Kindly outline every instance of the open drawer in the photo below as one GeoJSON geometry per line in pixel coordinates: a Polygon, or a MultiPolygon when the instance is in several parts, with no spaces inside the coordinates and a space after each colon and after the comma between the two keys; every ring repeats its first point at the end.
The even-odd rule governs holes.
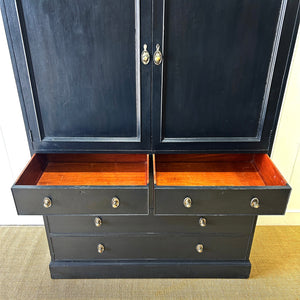
{"type": "Polygon", "coordinates": [[[126,214],[130,215],[143,214],[148,214],[149,180],[149,156],[145,154],[35,154],[19,178],[13,186],[12,191],[17,209],[19,214],[41,215],[60,214],[92,214],[99,213],[103,215],[108,214],[126,214]]]}
{"type": "Polygon", "coordinates": [[[291,189],[283,177],[277,169],[267,154],[156,154],[153,162],[154,170],[155,214],[160,215],[191,215],[214,214],[236,214],[261,215],[284,214],[285,212],[291,189]]]}

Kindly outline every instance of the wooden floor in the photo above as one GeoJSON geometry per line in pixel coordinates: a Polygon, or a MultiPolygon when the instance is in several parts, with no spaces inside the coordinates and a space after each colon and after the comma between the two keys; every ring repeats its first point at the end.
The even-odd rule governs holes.
{"type": "Polygon", "coordinates": [[[48,267],[50,258],[45,233],[43,227],[0,227],[0,299],[144,299],[300,299],[300,226],[259,226],[256,231],[251,254],[252,271],[249,279],[133,279],[57,280],[50,279],[48,267]]]}

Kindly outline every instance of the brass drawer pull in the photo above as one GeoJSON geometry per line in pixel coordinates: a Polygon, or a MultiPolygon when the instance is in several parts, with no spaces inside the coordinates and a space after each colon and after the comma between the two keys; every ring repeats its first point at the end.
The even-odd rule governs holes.
{"type": "Polygon", "coordinates": [[[102,254],[103,253],[105,249],[103,244],[98,244],[97,249],[98,253],[102,254]]]}
{"type": "Polygon", "coordinates": [[[250,204],[251,207],[257,209],[260,207],[259,200],[259,199],[255,197],[256,198],[251,199],[250,204]]]}
{"type": "Polygon", "coordinates": [[[102,224],[102,219],[99,217],[95,217],[94,222],[94,223],[96,227],[100,227],[102,224]]]}
{"type": "Polygon", "coordinates": [[[142,51],[141,56],[141,60],[144,65],[147,65],[150,61],[150,55],[147,49],[147,44],[144,44],[143,47],[144,50],[142,51]]]}
{"type": "Polygon", "coordinates": [[[118,198],[117,197],[113,197],[112,200],[112,207],[114,208],[118,208],[120,204],[120,202],[118,198]]]}
{"type": "Polygon", "coordinates": [[[46,208],[50,208],[52,205],[52,201],[50,197],[45,197],[43,200],[43,206],[46,208]]]}
{"type": "Polygon", "coordinates": [[[201,227],[206,227],[207,223],[207,220],[205,218],[201,217],[199,220],[199,223],[201,227]]]}
{"type": "Polygon", "coordinates": [[[153,55],[153,60],[155,65],[160,65],[162,61],[162,54],[160,50],[160,46],[158,43],[156,46],[156,50],[153,55]]]}
{"type": "Polygon", "coordinates": [[[197,244],[196,247],[196,251],[199,253],[203,253],[204,249],[204,248],[203,244],[197,244]]]}
{"type": "Polygon", "coordinates": [[[192,205],[192,199],[190,197],[186,197],[183,201],[183,203],[186,208],[190,208],[192,205]]]}

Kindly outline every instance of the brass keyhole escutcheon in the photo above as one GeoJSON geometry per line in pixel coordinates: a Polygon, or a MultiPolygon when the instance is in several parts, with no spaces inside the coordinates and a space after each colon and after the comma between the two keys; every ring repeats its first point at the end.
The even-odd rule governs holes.
{"type": "Polygon", "coordinates": [[[260,207],[260,203],[259,199],[255,197],[256,198],[251,199],[250,204],[251,207],[257,209],[260,207]]]}
{"type": "Polygon", "coordinates": [[[95,217],[94,222],[94,223],[96,227],[100,227],[102,224],[102,219],[99,217],[95,217]]]}
{"type": "Polygon", "coordinates": [[[120,202],[118,198],[117,197],[113,197],[112,200],[112,207],[114,208],[118,208],[120,204],[120,202]]]}
{"type": "Polygon", "coordinates": [[[98,253],[102,254],[103,253],[105,249],[103,244],[98,244],[97,249],[98,253]]]}
{"type": "Polygon", "coordinates": [[[203,253],[204,249],[204,248],[203,244],[197,244],[196,247],[196,251],[199,253],[203,253]]]}
{"type": "Polygon", "coordinates": [[[155,65],[160,65],[162,61],[162,54],[160,50],[160,46],[158,43],[156,46],[156,51],[154,52],[153,59],[155,65]]]}
{"type": "Polygon", "coordinates": [[[50,208],[52,205],[52,201],[50,197],[45,197],[43,200],[43,206],[46,208],[50,208]]]}
{"type": "Polygon", "coordinates": [[[147,44],[144,44],[143,47],[144,50],[142,51],[141,56],[141,60],[144,65],[147,65],[150,61],[150,55],[147,49],[147,44]]]}
{"type": "Polygon", "coordinates": [[[205,218],[201,217],[199,220],[199,223],[201,227],[206,227],[207,223],[207,220],[205,218]]]}
{"type": "Polygon", "coordinates": [[[184,207],[189,208],[192,206],[192,199],[190,197],[186,197],[183,201],[184,207]]]}

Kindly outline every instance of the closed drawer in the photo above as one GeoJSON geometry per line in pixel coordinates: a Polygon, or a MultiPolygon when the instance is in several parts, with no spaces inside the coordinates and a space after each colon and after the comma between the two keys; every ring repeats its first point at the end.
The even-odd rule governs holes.
{"type": "Polygon", "coordinates": [[[249,234],[252,228],[256,218],[252,216],[204,216],[200,217],[190,216],[154,216],[150,215],[146,216],[110,216],[93,215],[89,216],[48,216],[47,219],[50,233],[56,233],[60,234],[75,233],[79,234],[86,233],[90,234],[131,233],[165,233],[170,232],[185,233],[238,233],[249,234]]]}
{"type": "Polygon", "coordinates": [[[219,236],[203,236],[199,235],[135,235],[93,236],[59,236],[51,237],[55,260],[94,260],[117,259],[166,259],[170,260],[175,259],[186,260],[190,259],[209,260],[243,260],[248,258],[247,255],[249,236],[233,236],[229,237],[219,236]]]}
{"type": "Polygon", "coordinates": [[[148,155],[138,154],[129,155],[123,154],[118,155],[108,154],[35,154],[32,159],[12,188],[15,203],[19,214],[28,214],[32,215],[39,214],[43,215],[60,214],[87,214],[99,212],[103,215],[110,214],[148,214],[149,192],[149,160],[148,155]]]}
{"type": "Polygon", "coordinates": [[[170,155],[155,155],[154,166],[155,214],[160,215],[192,215],[215,214],[235,214],[258,215],[284,214],[291,189],[270,159],[267,154],[208,154],[186,155],[182,154],[170,155]]]}

